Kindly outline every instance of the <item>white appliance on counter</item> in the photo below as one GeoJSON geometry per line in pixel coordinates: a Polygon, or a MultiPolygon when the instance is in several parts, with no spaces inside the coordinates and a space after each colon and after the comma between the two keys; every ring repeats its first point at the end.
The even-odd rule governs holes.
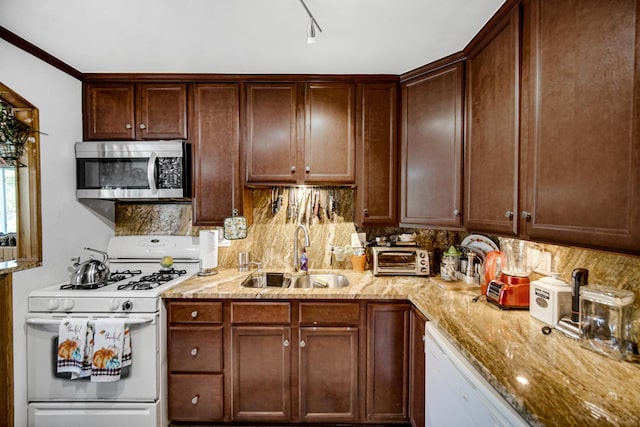
{"type": "Polygon", "coordinates": [[[431,322],[427,322],[425,329],[425,339],[426,367],[425,371],[426,391],[425,395],[426,427],[449,427],[524,426],[528,425],[520,416],[477,371],[470,363],[431,322]]]}
{"type": "Polygon", "coordinates": [[[198,237],[182,236],[117,236],[110,239],[107,251],[111,274],[105,283],[78,286],[64,283],[33,291],[28,298],[28,313],[26,319],[28,419],[28,427],[111,427],[115,426],[164,427],[168,426],[167,399],[166,310],[160,296],[162,292],[196,274],[199,268],[199,252],[198,237]],[[93,382],[88,379],[70,379],[70,374],[58,374],[56,364],[59,323],[67,317],[94,319],[105,317],[124,318],[131,335],[132,360],[131,367],[122,369],[121,379],[114,382],[93,382]],[[158,262],[165,256],[172,256],[174,260],[173,268],[163,268],[158,262]]]}

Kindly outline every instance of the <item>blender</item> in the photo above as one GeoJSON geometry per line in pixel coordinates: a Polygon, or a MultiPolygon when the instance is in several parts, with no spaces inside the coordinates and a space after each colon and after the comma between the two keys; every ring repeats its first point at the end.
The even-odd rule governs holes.
{"type": "Polygon", "coordinates": [[[486,297],[487,301],[494,304],[502,309],[528,309],[529,305],[530,283],[529,276],[539,261],[539,246],[531,242],[509,238],[500,238],[500,248],[501,272],[499,277],[490,281],[487,286],[486,297]]]}

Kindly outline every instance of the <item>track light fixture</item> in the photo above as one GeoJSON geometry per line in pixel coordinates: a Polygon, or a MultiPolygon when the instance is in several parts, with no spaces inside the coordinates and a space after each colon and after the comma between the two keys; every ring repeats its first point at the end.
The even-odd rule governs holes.
{"type": "Polygon", "coordinates": [[[309,16],[310,20],[307,26],[307,43],[311,44],[316,42],[316,36],[315,27],[322,33],[322,30],[318,23],[303,0],[300,0],[301,3],[309,16]]]}

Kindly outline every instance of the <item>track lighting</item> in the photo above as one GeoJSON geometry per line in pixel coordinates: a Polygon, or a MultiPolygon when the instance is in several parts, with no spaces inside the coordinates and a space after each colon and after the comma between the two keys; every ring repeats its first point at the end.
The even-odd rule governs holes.
{"type": "Polygon", "coordinates": [[[313,20],[310,20],[307,26],[307,44],[311,44],[316,42],[316,38],[315,27],[313,23],[313,20]]]}
{"type": "Polygon", "coordinates": [[[306,5],[304,0],[300,0],[301,3],[309,16],[310,20],[307,26],[307,44],[311,44],[316,42],[316,36],[315,27],[321,32],[323,31],[306,5]]]}

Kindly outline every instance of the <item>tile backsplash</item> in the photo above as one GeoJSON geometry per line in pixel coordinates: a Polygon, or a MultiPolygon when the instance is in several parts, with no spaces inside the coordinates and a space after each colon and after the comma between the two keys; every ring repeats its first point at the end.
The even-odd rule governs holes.
{"type": "MultiPolygon", "coordinates": [[[[352,232],[365,232],[367,240],[373,240],[376,236],[416,232],[418,244],[430,251],[435,252],[435,258],[452,244],[457,244],[469,233],[442,230],[386,228],[357,228],[353,222],[354,198],[354,189],[325,187],[318,188],[322,193],[320,205],[324,206],[328,195],[332,192],[337,202],[337,212],[329,219],[324,209],[320,209],[320,219],[314,215],[309,227],[311,245],[307,250],[310,269],[350,268],[349,260],[339,263],[331,259],[331,247],[350,245],[352,232]]],[[[298,188],[294,196],[290,188],[284,188],[281,209],[275,214],[272,210],[272,193],[270,188],[253,189],[253,221],[246,239],[232,241],[230,247],[219,247],[219,266],[225,268],[236,268],[238,252],[249,251],[253,260],[262,262],[265,269],[291,269],[293,241],[296,222],[287,218],[289,201],[302,205],[304,197],[313,195],[298,188]]],[[[553,254],[552,270],[559,273],[562,279],[570,283],[572,269],[579,267],[589,269],[589,282],[633,291],[636,295],[636,302],[640,302],[640,257],[574,247],[542,244],[543,249],[553,254]]],[[[191,204],[117,204],[115,209],[116,235],[143,235],[158,234],[181,235],[197,235],[201,228],[193,226],[191,204]]]]}

